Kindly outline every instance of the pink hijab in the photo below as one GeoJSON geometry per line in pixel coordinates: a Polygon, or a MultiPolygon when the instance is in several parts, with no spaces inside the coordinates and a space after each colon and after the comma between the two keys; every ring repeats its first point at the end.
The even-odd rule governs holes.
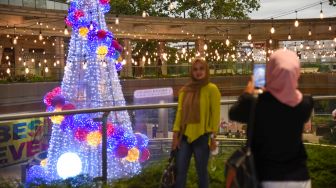
{"type": "Polygon", "coordinates": [[[270,60],[266,67],[266,90],[268,91],[276,98],[281,102],[289,106],[293,107],[300,103],[302,99],[302,93],[297,89],[298,85],[298,81],[300,74],[300,63],[297,57],[296,53],[288,50],[277,50],[270,56],[270,60]]]}

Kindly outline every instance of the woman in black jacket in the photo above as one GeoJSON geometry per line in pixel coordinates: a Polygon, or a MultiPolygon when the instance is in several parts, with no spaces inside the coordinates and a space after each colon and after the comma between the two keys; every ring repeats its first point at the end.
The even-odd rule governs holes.
{"type": "Polygon", "coordinates": [[[306,163],[307,155],[302,140],[302,134],[304,123],[309,120],[313,107],[313,101],[311,96],[304,96],[297,89],[300,72],[300,63],[295,53],[287,50],[279,50],[270,56],[270,60],[266,67],[266,82],[265,91],[256,99],[253,96],[254,88],[253,81],[249,82],[243,94],[239,97],[238,102],[229,110],[229,116],[231,120],[247,123],[249,118],[250,108],[252,101],[257,99],[255,110],[255,119],[252,142],[252,150],[254,155],[258,178],[264,188],[280,188],[278,187],[289,188],[294,187],[310,188],[311,184],[306,163]]]}

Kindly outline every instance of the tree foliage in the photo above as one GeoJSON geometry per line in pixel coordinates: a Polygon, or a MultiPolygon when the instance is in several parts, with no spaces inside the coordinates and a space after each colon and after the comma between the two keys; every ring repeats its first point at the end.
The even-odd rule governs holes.
{"type": "Polygon", "coordinates": [[[175,1],[165,0],[114,0],[112,2],[111,0],[112,12],[114,14],[137,15],[141,15],[143,11],[146,11],[149,15],[154,16],[176,17],[197,18],[201,18],[206,19],[210,18],[215,19],[243,19],[248,18],[248,13],[259,9],[260,5],[260,0],[177,0],[175,1]],[[175,5],[173,9],[169,6],[171,2],[175,5]]]}
{"type": "Polygon", "coordinates": [[[333,6],[336,6],[336,0],[329,0],[329,4],[333,6]]]}

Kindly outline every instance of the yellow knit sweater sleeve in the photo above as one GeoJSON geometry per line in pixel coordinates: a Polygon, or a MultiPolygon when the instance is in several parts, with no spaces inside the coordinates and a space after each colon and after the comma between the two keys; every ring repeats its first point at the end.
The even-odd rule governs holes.
{"type": "Polygon", "coordinates": [[[180,130],[181,115],[182,109],[182,102],[184,94],[185,93],[181,92],[180,93],[178,97],[178,105],[176,114],[175,119],[174,125],[173,128],[173,132],[179,132],[180,130]]]}
{"type": "Polygon", "coordinates": [[[220,92],[218,88],[215,84],[212,84],[210,88],[210,116],[209,120],[210,120],[209,126],[211,132],[216,133],[218,132],[220,121],[220,104],[221,96],[220,92]]]}

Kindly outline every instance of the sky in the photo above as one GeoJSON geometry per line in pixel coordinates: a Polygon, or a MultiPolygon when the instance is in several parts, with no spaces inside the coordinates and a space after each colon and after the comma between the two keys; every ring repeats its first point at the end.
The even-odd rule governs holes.
{"type": "MultiPolygon", "coordinates": [[[[300,11],[298,11],[298,18],[319,18],[320,14],[321,7],[319,3],[322,1],[316,0],[260,0],[260,4],[261,6],[258,11],[254,12],[248,15],[253,19],[268,19],[272,17],[274,17],[282,13],[289,11],[293,13],[286,16],[284,16],[274,19],[295,19],[295,10],[306,6],[308,5],[317,4],[319,5],[300,11]]],[[[334,6],[330,6],[327,0],[322,0],[323,4],[322,3],[322,8],[324,15],[324,17],[336,17],[336,7],[334,6]]]]}

